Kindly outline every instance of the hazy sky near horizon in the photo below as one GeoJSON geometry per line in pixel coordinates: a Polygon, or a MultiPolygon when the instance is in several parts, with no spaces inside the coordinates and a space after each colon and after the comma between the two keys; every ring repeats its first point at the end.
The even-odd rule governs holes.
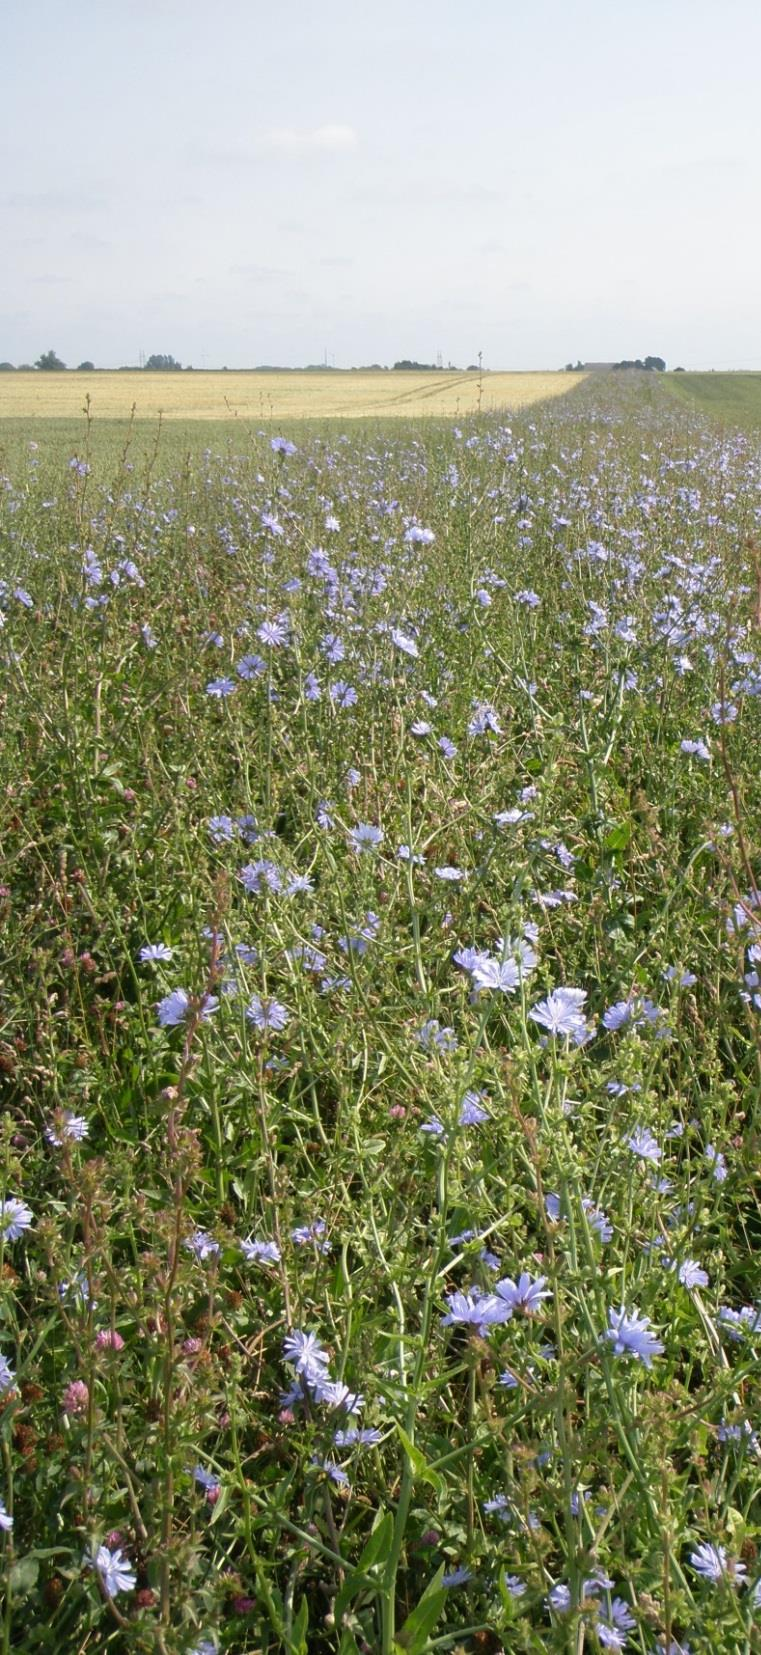
{"type": "Polygon", "coordinates": [[[2,10],[0,360],[31,361],[51,346],[71,365],[90,357],[99,367],[138,362],[139,353],[166,352],[198,367],[329,361],[340,367],[409,357],[491,367],[554,369],[568,360],[662,354],[673,367],[761,368],[761,7],[756,0],[475,0],[326,0],[275,5],[246,0],[6,0],[2,10]]]}

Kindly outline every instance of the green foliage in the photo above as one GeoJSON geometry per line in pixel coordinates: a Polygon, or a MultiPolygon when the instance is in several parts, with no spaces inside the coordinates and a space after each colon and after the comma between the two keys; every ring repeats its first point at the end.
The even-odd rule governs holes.
{"type": "Polygon", "coordinates": [[[407,1617],[396,1638],[394,1647],[396,1651],[404,1651],[406,1655],[424,1655],[424,1651],[429,1647],[429,1636],[436,1627],[441,1617],[447,1597],[447,1591],[442,1584],[444,1569],[443,1564],[427,1586],[417,1604],[407,1617]]]}
{"type": "Polygon", "coordinates": [[[34,365],[38,370],[47,372],[52,371],[61,371],[65,370],[66,365],[51,348],[50,350],[43,352],[34,365]]]}
{"type": "Polygon", "coordinates": [[[149,356],[144,364],[147,371],[180,371],[183,365],[170,354],[154,353],[149,356]]]}
{"type": "Polygon", "coordinates": [[[0,1199],[28,1202],[34,1225],[0,1247],[0,1352],[16,1373],[0,1400],[0,1494],[15,1523],[1,1538],[0,1649],[186,1655],[213,1635],[224,1655],[391,1655],[457,1647],[560,1652],[597,1646],[596,1623],[612,1607],[594,1572],[611,1577],[636,1622],[630,1649],[687,1643],[694,1655],[730,1655],[753,1646],[761,1479],[753,1441],[758,1343],[742,1310],[758,1299],[760,1078],[752,972],[761,819],[759,658],[748,449],[684,414],[655,374],[583,381],[565,406],[447,428],[295,431],[296,453],[240,432],[37,427],[15,434],[0,500],[4,690],[0,1199]],[[549,1297],[490,1326],[444,1319],[455,1291],[485,1295],[524,1272],[544,1277],[549,1297]],[[452,957],[463,948],[515,959],[505,938],[530,940],[538,959],[508,991],[484,990],[452,957]],[[283,1360],[283,1338],[296,1328],[319,1339],[331,1379],[365,1398],[330,1405],[283,1360]],[[594,1039],[548,1039],[530,1013],[559,985],[583,989],[594,1039]],[[609,1314],[637,1308],[664,1347],[649,1369],[606,1337],[609,1314]],[[749,1569],[749,1587],[700,1580],[690,1554],[709,1542],[749,1569]],[[108,1599],[91,1564],[100,1546],[123,1550],[137,1584],[108,1599]],[[286,1009],[281,1030],[246,1016],[256,997],[286,1009]],[[156,1006],[182,987],[187,1014],[162,1027],[156,1006]],[[362,822],[383,830],[377,851],[357,852],[350,835],[362,822]],[[641,1128],[654,1135],[657,1162],[630,1148],[641,1128]],[[570,1611],[546,1608],[557,1583],[568,1584],[570,1611]],[[283,625],[281,644],[258,636],[264,620],[283,625]],[[681,1279],[687,1260],[706,1271],[706,1285],[681,1279]],[[462,1120],[471,1093],[487,1118],[462,1120]],[[709,760],[681,748],[702,737],[709,760]]]}
{"type": "Polygon", "coordinates": [[[665,371],[666,363],[664,359],[658,356],[649,355],[642,359],[623,359],[612,364],[614,369],[627,369],[634,368],[647,371],[665,371]]]}

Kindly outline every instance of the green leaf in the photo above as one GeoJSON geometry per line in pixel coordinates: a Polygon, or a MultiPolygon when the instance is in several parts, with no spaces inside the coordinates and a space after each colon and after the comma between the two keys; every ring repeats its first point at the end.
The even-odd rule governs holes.
{"type": "Polygon", "coordinates": [[[733,1549],[737,1551],[741,1550],[747,1531],[747,1523],[741,1511],[731,1506],[727,1508],[725,1520],[731,1538],[733,1549]]]}
{"type": "Polygon", "coordinates": [[[373,1157],[380,1155],[386,1150],[386,1139],[379,1137],[373,1137],[371,1138],[363,1139],[362,1146],[363,1152],[373,1157]]]}
{"type": "Polygon", "coordinates": [[[603,845],[606,850],[614,852],[626,849],[630,843],[632,830],[630,822],[622,822],[614,824],[603,840],[603,845]]]}
{"type": "Polygon", "coordinates": [[[414,1478],[427,1484],[437,1493],[442,1493],[445,1487],[444,1479],[430,1466],[422,1452],[416,1446],[397,1422],[397,1431],[410,1464],[414,1478]]]}
{"type": "Polygon", "coordinates": [[[33,1591],[37,1584],[39,1573],[39,1559],[33,1554],[29,1554],[16,1562],[11,1571],[10,1578],[11,1589],[16,1596],[24,1596],[33,1591]]]}
{"type": "Polygon", "coordinates": [[[441,1585],[445,1569],[442,1564],[408,1617],[397,1636],[397,1642],[406,1655],[423,1655],[428,1638],[439,1619],[448,1595],[447,1590],[441,1585]]]}
{"type": "Polygon", "coordinates": [[[307,1638],[309,1615],[307,1598],[303,1596],[300,1601],[299,1610],[293,1623],[291,1635],[289,1642],[289,1655],[308,1655],[308,1647],[307,1638]]]}
{"type": "Polygon", "coordinates": [[[356,1596],[365,1588],[374,1584],[370,1577],[370,1570],[377,1569],[382,1573],[391,1551],[393,1539],[393,1515],[388,1511],[374,1527],[355,1567],[347,1576],[335,1600],[334,1613],[336,1621],[339,1625],[347,1607],[356,1596]]]}

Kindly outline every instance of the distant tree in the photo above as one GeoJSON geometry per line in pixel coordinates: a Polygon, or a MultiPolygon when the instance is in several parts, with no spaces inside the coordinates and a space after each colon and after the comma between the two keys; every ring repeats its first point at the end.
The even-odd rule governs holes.
{"type": "Polygon", "coordinates": [[[0,372],[6,372],[15,371],[15,366],[10,362],[4,361],[0,363],[0,372]]]}
{"type": "Polygon", "coordinates": [[[647,374],[654,371],[661,375],[665,370],[665,363],[662,356],[645,356],[645,361],[642,361],[642,357],[638,356],[632,362],[632,357],[624,356],[620,362],[614,362],[614,367],[642,367],[647,374]]]}
{"type": "Polygon", "coordinates": [[[681,373],[685,372],[684,368],[682,366],[678,366],[672,371],[681,373]]]}
{"type": "Polygon", "coordinates": [[[149,356],[145,363],[145,369],[151,371],[178,371],[182,369],[182,364],[169,354],[156,353],[149,356]]]}
{"type": "Polygon", "coordinates": [[[66,365],[57,355],[52,349],[43,353],[35,363],[35,367],[41,371],[61,371],[65,370],[66,365]]]}
{"type": "Polygon", "coordinates": [[[83,360],[78,366],[78,371],[94,371],[94,363],[89,360],[83,360]]]}
{"type": "Polygon", "coordinates": [[[18,365],[18,372],[34,372],[33,365],[29,363],[22,363],[18,365]]]}
{"type": "Polygon", "coordinates": [[[435,364],[416,362],[418,361],[407,359],[403,359],[393,363],[394,370],[415,371],[435,371],[435,364]]]}
{"type": "Polygon", "coordinates": [[[614,369],[629,369],[633,368],[646,371],[665,371],[666,365],[664,358],[653,356],[649,356],[644,359],[624,359],[613,364],[614,369]]]}

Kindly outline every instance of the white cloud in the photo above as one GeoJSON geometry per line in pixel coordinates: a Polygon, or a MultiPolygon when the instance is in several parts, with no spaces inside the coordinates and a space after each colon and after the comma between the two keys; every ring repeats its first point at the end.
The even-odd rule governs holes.
{"type": "Polygon", "coordinates": [[[317,151],[334,152],[345,152],[357,147],[358,139],[356,131],[350,126],[342,124],[326,124],[313,129],[299,129],[287,127],[272,128],[261,137],[260,147],[266,150],[297,154],[317,151]]]}

